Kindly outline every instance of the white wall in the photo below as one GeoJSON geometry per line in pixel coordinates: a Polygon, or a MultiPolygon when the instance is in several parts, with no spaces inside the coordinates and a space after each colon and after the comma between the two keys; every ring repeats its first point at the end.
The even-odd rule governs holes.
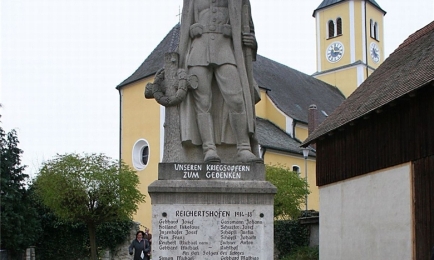
{"type": "Polygon", "coordinates": [[[412,250],[413,228],[411,164],[404,164],[340,182],[320,187],[320,260],[359,260],[412,259],[412,250]]]}

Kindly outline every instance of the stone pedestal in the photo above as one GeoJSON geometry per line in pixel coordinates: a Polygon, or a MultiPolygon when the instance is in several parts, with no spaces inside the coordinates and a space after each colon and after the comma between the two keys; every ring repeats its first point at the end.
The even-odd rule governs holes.
{"type": "Polygon", "coordinates": [[[153,238],[152,251],[153,259],[166,260],[218,260],[266,260],[273,259],[273,209],[274,195],[277,190],[273,185],[265,181],[265,166],[261,164],[204,164],[160,163],[159,168],[159,179],[147,187],[152,200],[152,216],[153,238]]]}

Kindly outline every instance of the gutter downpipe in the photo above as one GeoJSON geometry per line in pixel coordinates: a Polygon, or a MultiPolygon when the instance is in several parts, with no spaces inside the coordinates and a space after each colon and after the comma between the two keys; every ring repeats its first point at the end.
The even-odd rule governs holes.
{"type": "Polygon", "coordinates": [[[365,46],[366,52],[365,50],[366,67],[366,77],[365,81],[367,79],[369,75],[368,60],[368,54],[369,50],[368,46],[367,25],[367,0],[365,0],[364,2],[365,8],[364,7],[364,12],[365,20],[364,18],[365,34],[365,46]]]}
{"type": "Polygon", "coordinates": [[[121,158],[122,152],[121,154],[122,140],[122,97],[121,88],[118,89],[119,93],[119,153],[118,157],[119,155],[118,161],[119,159],[119,167],[121,164],[121,158]]]}

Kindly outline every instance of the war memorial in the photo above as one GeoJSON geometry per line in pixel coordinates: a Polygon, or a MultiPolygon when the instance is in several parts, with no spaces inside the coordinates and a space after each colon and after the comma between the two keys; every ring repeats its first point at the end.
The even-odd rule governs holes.
{"type": "Polygon", "coordinates": [[[154,82],[146,85],[145,98],[152,98],[165,107],[164,152],[158,171],[158,179],[147,188],[152,200],[152,221],[153,235],[152,258],[160,260],[218,260],[264,260],[273,259],[273,204],[276,188],[265,180],[265,166],[259,155],[259,148],[255,133],[255,105],[260,99],[258,87],[253,78],[252,63],[255,59],[257,46],[249,0],[184,0],[178,50],[164,55],[164,67],[156,75],[154,82]]]}

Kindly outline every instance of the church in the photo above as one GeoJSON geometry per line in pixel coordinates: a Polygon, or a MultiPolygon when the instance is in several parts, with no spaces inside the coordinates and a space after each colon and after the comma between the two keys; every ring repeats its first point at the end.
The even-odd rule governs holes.
{"type": "MultiPolygon", "coordinates": [[[[260,89],[261,101],[256,104],[256,128],[260,154],[266,165],[283,165],[299,173],[301,178],[307,178],[311,192],[307,199],[308,209],[319,210],[319,193],[316,184],[316,158],[315,147],[310,147],[308,155],[304,156],[300,145],[316,127],[329,115],[380,65],[384,58],[383,49],[383,18],[386,12],[373,0],[348,1],[344,0],[323,0],[313,12],[313,17],[316,21],[317,71],[310,76],[260,55],[260,50],[253,65],[254,77],[260,89]]],[[[116,87],[120,96],[120,158],[136,170],[140,180],[140,190],[147,196],[146,203],[140,205],[134,219],[146,227],[151,227],[151,199],[147,192],[148,186],[158,178],[158,163],[163,159],[164,129],[165,107],[158,104],[155,100],[145,99],[144,92],[147,83],[153,82],[156,74],[164,65],[164,53],[175,52],[178,47],[180,24],[173,28],[144,61],[139,68],[116,87]]]]}

